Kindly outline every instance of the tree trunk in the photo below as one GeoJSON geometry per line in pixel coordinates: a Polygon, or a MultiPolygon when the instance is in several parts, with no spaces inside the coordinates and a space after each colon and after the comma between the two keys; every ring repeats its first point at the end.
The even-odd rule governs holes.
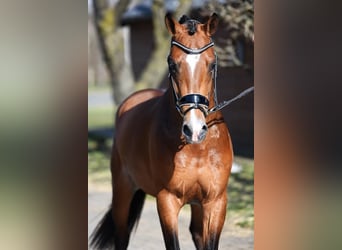
{"type": "Polygon", "coordinates": [[[127,44],[129,32],[127,27],[125,28],[120,27],[119,21],[126,8],[130,1],[120,1],[113,7],[109,7],[107,0],[93,0],[95,25],[97,32],[102,56],[110,76],[113,93],[114,102],[118,104],[122,102],[126,97],[134,91],[134,80],[131,66],[130,57],[125,50],[129,49],[129,44],[127,44]]]}
{"type": "MultiPolygon", "coordinates": [[[[170,35],[166,29],[164,20],[165,16],[164,1],[162,0],[154,0],[152,8],[153,16],[153,24],[154,38],[155,48],[149,61],[137,83],[136,89],[153,88],[157,88],[167,73],[168,65],[167,67],[166,59],[169,52],[170,46],[170,35]]],[[[176,18],[183,14],[187,14],[189,12],[191,5],[191,1],[181,0],[177,9],[175,13],[176,18]]]]}
{"type": "MultiPolygon", "coordinates": [[[[129,38],[129,31],[125,28],[120,27],[120,19],[130,1],[124,1],[120,0],[114,7],[109,7],[107,0],[93,0],[95,25],[98,36],[102,56],[108,71],[113,89],[113,96],[115,103],[120,103],[131,93],[135,90],[147,88],[157,88],[167,73],[167,67],[166,58],[169,52],[170,44],[170,36],[167,31],[164,24],[165,10],[163,0],[154,0],[152,8],[153,16],[153,26],[155,47],[151,57],[137,83],[135,85],[130,57],[131,56],[128,52],[130,45],[128,44],[129,38]]],[[[182,14],[187,14],[191,5],[191,1],[184,0],[180,0],[179,5],[175,13],[176,19],[182,14]]]]}

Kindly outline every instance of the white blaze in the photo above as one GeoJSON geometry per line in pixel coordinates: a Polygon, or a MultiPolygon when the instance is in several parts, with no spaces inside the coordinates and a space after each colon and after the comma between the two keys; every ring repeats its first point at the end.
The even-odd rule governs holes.
{"type": "MultiPolygon", "coordinates": [[[[190,109],[189,114],[186,122],[189,127],[191,127],[192,132],[192,136],[191,140],[194,142],[199,142],[199,136],[202,130],[203,126],[206,126],[204,117],[203,119],[203,114],[196,109],[190,109]]],[[[185,60],[189,67],[191,72],[191,76],[194,77],[196,66],[200,59],[200,55],[198,54],[188,54],[185,59],[185,60]]]]}
{"type": "Polygon", "coordinates": [[[200,55],[198,54],[190,54],[186,56],[186,61],[188,64],[190,68],[192,75],[193,77],[194,75],[195,69],[198,62],[200,58],[200,55]]]}
{"type": "Polygon", "coordinates": [[[195,114],[195,109],[191,109],[193,110],[190,110],[189,124],[192,128],[193,133],[192,138],[193,141],[197,141],[198,139],[198,137],[202,129],[205,124],[206,123],[195,114]]]}

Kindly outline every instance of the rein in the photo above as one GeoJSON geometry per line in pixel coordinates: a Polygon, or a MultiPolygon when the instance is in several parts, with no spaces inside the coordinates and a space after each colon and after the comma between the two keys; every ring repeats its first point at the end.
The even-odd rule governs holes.
{"type": "MultiPolygon", "coordinates": [[[[215,63],[213,81],[214,79],[214,96],[215,106],[209,109],[209,100],[205,96],[198,94],[189,94],[184,96],[180,98],[179,97],[174,88],[172,75],[173,74],[169,73],[169,79],[173,90],[176,106],[176,108],[182,117],[192,109],[200,109],[205,117],[224,108],[233,102],[237,100],[251,92],[254,91],[254,86],[251,87],[243,91],[239,94],[230,100],[224,101],[218,104],[216,87],[217,69],[217,55],[215,51],[215,63]],[[183,112],[181,108],[184,106],[188,106],[190,107],[183,112]]],[[[197,49],[193,49],[186,46],[172,39],[171,42],[171,46],[175,45],[181,49],[188,54],[200,54],[209,48],[214,46],[214,42],[212,40],[206,45],[201,48],[197,49]]]]}

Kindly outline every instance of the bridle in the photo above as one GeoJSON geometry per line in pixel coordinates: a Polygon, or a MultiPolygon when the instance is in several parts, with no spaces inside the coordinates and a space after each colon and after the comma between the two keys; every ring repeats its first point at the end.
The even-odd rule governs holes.
{"type": "MultiPolygon", "coordinates": [[[[200,94],[189,94],[182,96],[184,97],[179,97],[174,87],[174,80],[171,73],[169,73],[169,79],[173,90],[176,106],[176,108],[182,117],[192,109],[199,109],[203,113],[205,117],[210,114],[209,106],[209,102],[208,98],[200,94]],[[183,111],[182,108],[184,105],[189,107],[183,111]]],[[[175,45],[184,51],[185,53],[193,55],[197,54],[201,54],[209,48],[214,46],[214,42],[212,40],[206,45],[201,48],[197,49],[190,48],[172,39],[171,42],[171,46],[175,45]]],[[[213,78],[215,87],[214,86],[215,103],[216,101],[216,83],[217,61],[217,57],[215,52],[215,66],[213,70],[214,74],[213,78]]]]}
{"type": "MultiPolygon", "coordinates": [[[[225,101],[218,104],[216,89],[217,67],[217,55],[215,51],[215,64],[213,70],[212,68],[213,73],[214,89],[214,98],[215,106],[209,109],[209,102],[208,98],[200,94],[189,94],[179,97],[174,87],[174,80],[172,76],[171,72],[169,72],[169,78],[170,84],[173,90],[176,108],[181,116],[184,117],[190,110],[195,109],[199,109],[203,113],[205,117],[212,113],[220,110],[228,105],[234,101],[242,97],[255,89],[251,87],[242,92],[238,95],[228,101],[225,101]],[[190,106],[183,111],[182,108],[184,106],[190,106]]],[[[212,40],[206,45],[198,49],[188,47],[172,39],[171,42],[171,46],[175,45],[181,49],[188,54],[201,54],[209,48],[214,46],[214,42],[212,40]]]]}

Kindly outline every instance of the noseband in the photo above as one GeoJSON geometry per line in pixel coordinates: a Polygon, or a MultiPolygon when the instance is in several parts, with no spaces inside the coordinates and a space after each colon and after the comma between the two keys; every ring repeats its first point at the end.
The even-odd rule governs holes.
{"type": "MultiPolygon", "coordinates": [[[[176,92],[174,87],[172,74],[169,72],[169,79],[173,90],[176,106],[176,108],[182,117],[192,109],[199,109],[203,113],[205,117],[212,113],[218,111],[251,92],[254,91],[254,86],[250,87],[239,94],[233,98],[227,101],[224,101],[218,104],[216,89],[217,67],[217,56],[215,52],[215,66],[213,70],[214,90],[214,96],[215,106],[209,109],[209,100],[205,96],[198,94],[189,94],[184,96],[180,98],[176,92]],[[182,106],[189,106],[189,108],[182,112],[182,106]]],[[[188,54],[200,54],[209,48],[214,46],[214,42],[212,41],[206,45],[201,48],[197,49],[193,49],[186,46],[174,40],[171,41],[171,46],[175,45],[181,49],[188,54]]]]}
{"type": "MultiPolygon", "coordinates": [[[[208,98],[200,94],[189,94],[182,97],[179,97],[175,90],[171,73],[169,73],[169,77],[175,98],[176,108],[182,117],[191,110],[194,109],[199,109],[203,113],[205,117],[210,113],[209,110],[209,102],[208,98]],[[183,106],[190,106],[184,112],[182,109],[183,106]]],[[[203,47],[198,49],[193,49],[186,46],[174,40],[171,41],[171,46],[175,45],[176,46],[183,50],[185,53],[190,54],[200,54],[209,48],[213,46],[214,46],[214,42],[212,41],[203,47]]],[[[216,83],[217,61],[217,57],[215,52],[215,58],[216,62],[215,63],[214,74],[215,90],[214,88],[215,101],[216,103],[216,83]]]]}

